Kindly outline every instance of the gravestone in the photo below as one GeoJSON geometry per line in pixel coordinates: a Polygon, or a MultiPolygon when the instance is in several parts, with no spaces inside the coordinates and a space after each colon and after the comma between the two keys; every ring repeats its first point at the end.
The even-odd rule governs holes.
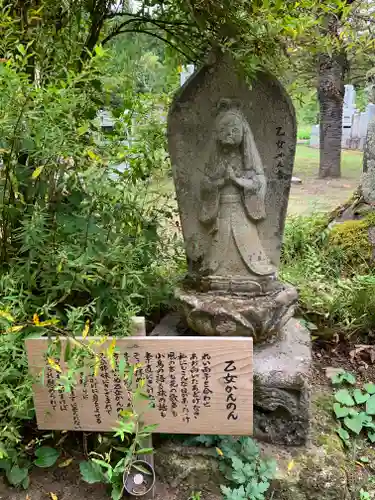
{"type": "MultiPolygon", "coordinates": [[[[298,294],[294,288],[279,281],[278,270],[282,238],[291,182],[296,142],[296,121],[292,103],[280,83],[269,74],[259,73],[250,86],[229,58],[218,54],[189,79],[175,98],[170,110],[168,122],[169,147],[188,265],[188,275],[175,294],[180,306],[182,325],[199,335],[218,336],[251,336],[254,340],[254,422],[256,434],[274,442],[300,444],[306,441],[309,399],[306,379],[311,357],[308,331],[292,319],[298,294]]],[[[173,328],[164,334],[173,334],[173,328]]]]}
{"type": "MultiPolygon", "coordinates": [[[[352,123],[356,113],[356,108],[355,104],[356,96],[356,92],[354,86],[350,84],[345,85],[345,90],[343,102],[342,129],[342,136],[341,147],[345,149],[346,148],[353,148],[352,141],[353,134],[352,133],[352,123]]],[[[309,143],[311,147],[320,147],[320,129],[319,125],[313,125],[311,132],[310,143],[309,143]]]]}
{"type": "Polygon", "coordinates": [[[361,182],[361,190],[365,203],[372,205],[375,203],[375,105],[370,103],[367,107],[368,117],[368,125],[366,139],[364,148],[363,167],[361,182]]]}
{"type": "Polygon", "coordinates": [[[187,80],[194,72],[195,68],[194,65],[190,64],[188,65],[183,67],[181,72],[180,75],[180,84],[182,87],[187,80]]]}

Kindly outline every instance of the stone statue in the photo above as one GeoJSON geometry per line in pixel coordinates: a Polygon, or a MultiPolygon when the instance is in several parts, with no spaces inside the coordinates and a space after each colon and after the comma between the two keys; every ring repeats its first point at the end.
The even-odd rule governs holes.
{"type": "MultiPolygon", "coordinates": [[[[276,443],[299,445],[305,443],[309,433],[309,372],[311,360],[311,334],[293,316],[298,297],[295,288],[279,280],[277,274],[292,175],[296,141],[296,120],[292,103],[281,84],[270,74],[259,71],[249,87],[247,79],[228,55],[214,51],[211,58],[188,80],[175,96],[168,115],[168,142],[187,262],[187,274],[175,292],[179,310],[173,324],[167,323],[160,329],[161,335],[251,336],[254,342],[253,359],[254,403],[254,429],[256,437],[276,443]]],[[[228,358],[224,349],[217,357],[218,366],[228,358]]]]}
{"type": "Polygon", "coordinates": [[[265,209],[266,179],[260,156],[250,127],[237,102],[229,99],[221,99],[218,106],[218,112],[214,127],[209,159],[206,165],[200,192],[201,200],[199,219],[209,233],[209,242],[203,265],[208,275],[206,279],[211,290],[231,290],[241,292],[259,291],[259,280],[275,277],[276,269],[267,256],[259,237],[257,223],[266,217],[265,209]]]}
{"type": "Polygon", "coordinates": [[[296,139],[295,115],[292,106],[283,88],[272,76],[259,74],[251,89],[226,57],[219,56],[215,62],[202,67],[182,88],[171,106],[168,119],[168,140],[188,266],[187,276],[175,293],[186,325],[200,335],[252,336],[255,343],[275,341],[284,325],[293,314],[297,299],[297,290],[277,280],[277,269],[292,173],[296,139]]]}

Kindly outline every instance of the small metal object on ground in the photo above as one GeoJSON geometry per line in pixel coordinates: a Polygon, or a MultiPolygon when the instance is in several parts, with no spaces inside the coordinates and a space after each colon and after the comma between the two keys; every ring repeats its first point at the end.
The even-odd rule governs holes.
{"type": "Polygon", "coordinates": [[[124,482],[124,488],[126,492],[133,496],[144,496],[153,490],[155,482],[155,473],[153,468],[150,464],[146,462],[141,460],[137,460],[132,463],[130,470],[124,473],[123,484],[124,482]]]}

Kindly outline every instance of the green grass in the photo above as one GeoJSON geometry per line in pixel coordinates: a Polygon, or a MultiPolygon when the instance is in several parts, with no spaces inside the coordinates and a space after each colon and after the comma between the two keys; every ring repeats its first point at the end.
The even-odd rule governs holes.
{"type": "MultiPolygon", "coordinates": [[[[298,176],[302,175],[310,177],[317,177],[319,169],[319,149],[311,148],[306,145],[297,145],[295,161],[294,174],[298,176]]],[[[359,179],[362,167],[362,163],[363,153],[358,151],[342,151],[342,160],[341,164],[342,170],[342,178],[349,178],[357,180],[359,179]]]]}
{"type": "Polygon", "coordinates": [[[350,197],[358,185],[362,168],[362,162],[363,154],[358,151],[343,151],[341,165],[342,173],[342,177],[338,179],[318,179],[319,165],[319,150],[305,145],[297,145],[294,170],[293,174],[302,180],[302,184],[292,186],[289,198],[288,209],[288,214],[299,214],[308,215],[315,212],[327,212],[346,202],[350,197]]]}

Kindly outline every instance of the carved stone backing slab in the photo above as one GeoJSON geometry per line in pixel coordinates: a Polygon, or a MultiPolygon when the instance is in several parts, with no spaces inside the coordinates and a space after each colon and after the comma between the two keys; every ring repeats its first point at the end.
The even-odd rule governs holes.
{"type": "Polygon", "coordinates": [[[275,265],[279,263],[280,249],[290,189],[296,142],[296,123],[294,109],[288,96],[278,81],[270,75],[259,73],[250,90],[244,78],[238,75],[234,66],[228,58],[220,56],[215,63],[206,65],[188,80],[175,98],[170,110],[168,120],[168,141],[181,220],[188,260],[195,270],[199,272],[201,259],[208,242],[198,218],[200,207],[200,187],[209,150],[208,145],[211,141],[217,105],[221,98],[239,99],[242,103],[242,110],[252,130],[264,167],[267,180],[266,211],[267,218],[258,225],[260,238],[267,254],[275,265]]]}

